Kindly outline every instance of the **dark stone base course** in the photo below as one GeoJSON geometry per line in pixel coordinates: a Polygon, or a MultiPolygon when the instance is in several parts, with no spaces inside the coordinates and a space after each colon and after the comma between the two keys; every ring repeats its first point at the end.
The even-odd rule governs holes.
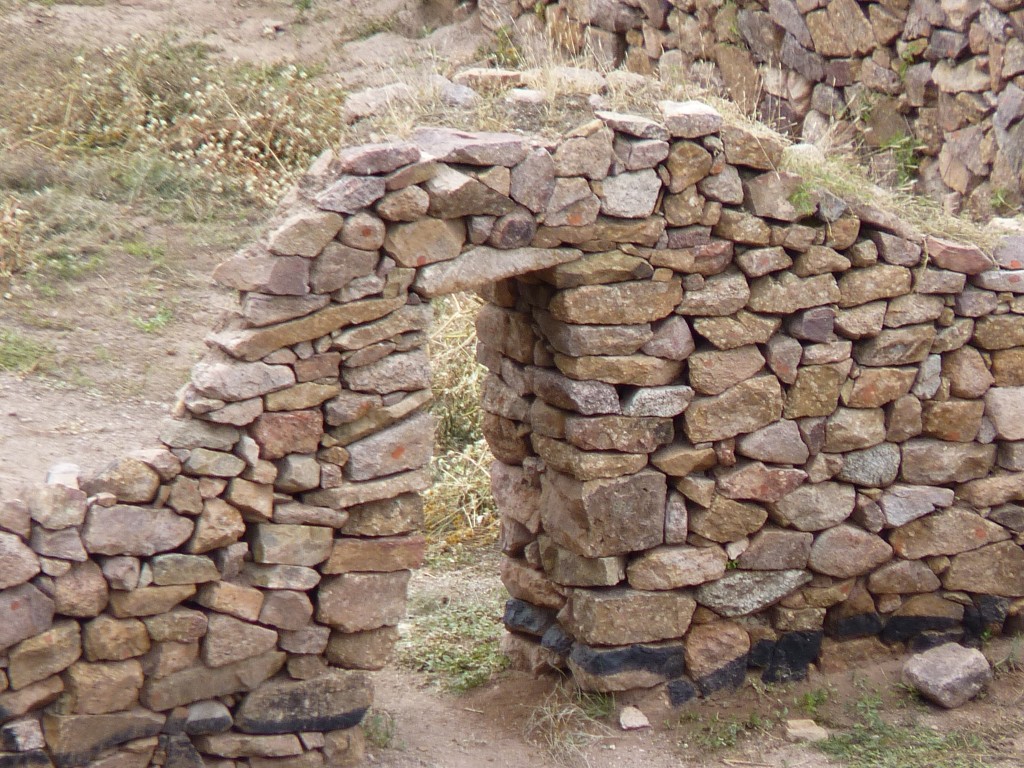
{"type": "Polygon", "coordinates": [[[745,680],[748,661],[748,656],[744,655],[733,660],[706,676],[699,678],[696,682],[703,696],[707,696],[722,690],[736,690],[742,686],[745,680]]]}
{"type": "Polygon", "coordinates": [[[914,636],[908,641],[907,646],[908,651],[914,653],[919,653],[952,642],[960,643],[963,639],[965,635],[961,629],[943,632],[941,631],[927,631],[914,636]]]}
{"type": "Polygon", "coordinates": [[[554,612],[533,605],[523,600],[512,598],[506,602],[504,614],[502,620],[508,630],[539,636],[544,636],[546,632],[556,621],[554,612]]]}
{"type": "Polygon", "coordinates": [[[573,639],[557,624],[553,624],[544,633],[541,639],[541,644],[544,648],[552,651],[561,656],[566,656],[572,651],[573,639]]]}
{"type": "Polygon", "coordinates": [[[0,768],[53,768],[53,764],[45,752],[41,750],[32,750],[32,751],[21,753],[0,753],[0,768]]]}
{"type": "Polygon", "coordinates": [[[690,679],[683,677],[669,682],[666,687],[670,705],[674,707],[679,707],[697,698],[698,694],[698,689],[690,679]]]}
{"type": "MultiPolygon", "coordinates": [[[[905,642],[928,631],[946,631],[960,626],[960,621],[947,617],[909,616],[893,616],[886,624],[880,635],[881,640],[886,643],[905,642]]],[[[963,630],[959,630],[961,635],[963,630]]]]}
{"type": "Polygon", "coordinates": [[[769,639],[760,639],[754,643],[748,655],[748,662],[749,666],[759,669],[766,669],[770,666],[775,646],[777,641],[769,639]]]}
{"type": "Polygon", "coordinates": [[[975,604],[965,607],[963,623],[965,633],[971,638],[980,638],[987,633],[995,634],[1002,629],[1006,621],[1010,606],[1010,599],[1003,597],[980,595],[975,598],[975,604]]]}
{"type": "Polygon", "coordinates": [[[775,643],[769,664],[762,674],[762,681],[770,683],[802,680],[807,677],[808,666],[816,660],[820,653],[823,635],[822,631],[799,631],[785,634],[775,643]]]}
{"type": "Polygon", "coordinates": [[[829,621],[829,635],[839,639],[853,639],[878,635],[884,629],[884,620],[878,613],[866,613],[829,621]]]}
{"type": "Polygon", "coordinates": [[[637,644],[619,648],[597,648],[577,643],[572,647],[571,660],[588,673],[596,675],[612,675],[622,672],[638,670],[650,672],[669,680],[681,677],[684,673],[684,661],[679,645],[662,648],[637,644]]]}
{"type": "Polygon", "coordinates": [[[307,681],[274,681],[247,695],[235,714],[235,727],[244,733],[257,734],[274,734],[342,730],[359,724],[371,703],[370,679],[366,674],[342,670],[332,670],[329,674],[307,681]]]}

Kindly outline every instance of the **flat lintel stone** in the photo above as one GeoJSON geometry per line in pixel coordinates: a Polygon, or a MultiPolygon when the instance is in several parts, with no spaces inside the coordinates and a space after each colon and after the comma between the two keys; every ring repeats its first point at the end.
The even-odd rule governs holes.
{"type": "Polygon", "coordinates": [[[496,281],[577,260],[582,256],[582,252],[576,249],[554,248],[533,248],[529,247],[506,250],[480,246],[466,251],[454,260],[429,265],[420,269],[413,286],[414,290],[426,298],[430,298],[459,291],[471,290],[496,281]]]}

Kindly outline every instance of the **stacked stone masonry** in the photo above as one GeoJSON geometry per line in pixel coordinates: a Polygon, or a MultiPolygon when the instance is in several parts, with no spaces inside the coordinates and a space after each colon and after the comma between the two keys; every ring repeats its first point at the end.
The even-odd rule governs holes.
{"type": "Polygon", "coordinates": [[[369,672],[383,667],[398,636],[410,573],[423,559],[421,492],[429,486],[433,426],[426,338],[434,296],[475,289],[488,300],[477,320],[485,432],[495,458],[491,480],[501,515],[508,654],[528,669],[568,668],[586,690],[661,688],[674,703],[740,684],[752,666],[767,680],[798,679],[831,643],[849,656],[1015,629],[1024,604],[1024,277],[1020,239],[1007,241],[994,253],[920,233],[883,210],[849,203],[776,169],[784,147],[776,135],[728,123],[703,103],[665,103],[662,122],[608,112],[553,144],[516,135],[422,129],[407,143],[363,146],[323,157],[284,203],[266,238],[216,269],[215,279],[239,292],[240,306],[212,335],[157,449],[136,452],[87,479],[58,466],[45,484],[0,507],[0,767],[315,768],[359,763],[362,753],[361,719],[373,700],[369,672]]]}
{"type": "Polygon", "coordinates": [[[667,80],[697,82],[732,98],[744,109],[812,141],[831,129],[840,137],[858,134],[872,148],[895,148],[908,161],[910,152],[923,155],[919,171],[923,188],[956,208],[963,206],[980,216],[990,216],[994,206],[1021,206],[1024,183],[1024,2],[1017,0],[880,0],[754,0],[695,2],[682,0],[545,0],[540,4],[516,0],[479,0],[485,24],[532,33],[544,32],[571,53],[591,53],[606,67],[623,65],[644,75],[659,72],[667,80]]]}

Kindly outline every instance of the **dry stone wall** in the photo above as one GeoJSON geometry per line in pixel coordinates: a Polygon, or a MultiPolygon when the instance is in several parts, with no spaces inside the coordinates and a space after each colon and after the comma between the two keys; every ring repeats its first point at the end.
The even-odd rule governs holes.
{"type": "Polygon", "coordinates": [[[1020,237],[990,254],[920,232],[882,210],[849,203],[777,169],[784,146],[775,135],[728,123],[703,103],[663,103],[663,122],[608,112],[553,144],[516,135],[423,129],[407,143],[362,146],[319,160],[260,242],[216,269],[216,280],[239,291],[239,308],[213,334],[158,448],[134,453],[85,480],[72,467],[56,468],[47,483],[0,508],[0,766],[269,768],[354,765],[362,756],[360,721],[373,700],[369,671],[383,667],[398,635],[409,577],[423,556],[421,492],[429,486],[433,423],[425,338],[433,296],[476,289],[489,301],[478,318],[479,360],[490,370],[483,388],[484,430],[496,458],[491,479],[501,515],[508,654],[528,669],[568,668],[583,688],[605,691],[662,686],[674,703],[740,684],[752,665],[769,681],[800,678],[831,637],[917,648],[1018,626],[1024,605],[1024,287],[1020,237]]]}
{"type": "Polygon", "coordinates": [[[509,25],[532,31],[544,30],[571,53],[592,52],[606,66],[622,65],[645,75],[659,70],[664,78],[702,83],[736,101],[742,108],[812,141],[831,128],[841,136],[859,135],[870,148],[895,147],[888,172],[910,170],[919,154],[922,186],[958,211],[961,206],[986,217],[995,208],[1021,206],[1024,171],[1024,6],[1019,0],[884,0],[875,3],[852,0],[743,0],[739,2],[668,0],[569,0],[521,3],[516,0],[480,0],[483,16],[492,26],[509,25]]]}

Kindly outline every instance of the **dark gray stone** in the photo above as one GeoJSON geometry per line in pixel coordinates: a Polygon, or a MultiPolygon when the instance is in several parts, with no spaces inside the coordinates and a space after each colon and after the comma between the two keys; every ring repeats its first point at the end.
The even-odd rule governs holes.
{"type": "Polygon", "coordinates": [[[513,597],[506,602],[503,618],[503,622],[508,630],[539,636],[544,636],[546,632],[555,622],[554,612],[544,609],[522,600],[513,597]]]}
{"type": "Polygon", "coordinates": [[[184,732],[190,735],[207,735],[225,732],[233,726],[233,719],[227,707],[219,701],[208,700],[195,703],[189,706],[188,713],[184,726],[184,732]]]}
{"type": "Polygon", "coordinates": [[[47,754],[42,750],[32,750],[32,751],[20,753],[0,753],[0,768],[53,768],[53,764],[47,754]]]}
{"type": "Polygon", "coordinates": [[[677,644],[662,646],[644,645],[636,644],[627,646],[608,648],[594,647],[576,643],[571,652],[571,660],[582,669],[591,675],[609,676],[624,672],[637,671],[649,672],[668,679],[678,678],[683,674],[685,665],[681,647],[677,644]]]}
{"type": "Polygon", "coordinates": [[[808,666],[816,660],[820,652],[823,632],[819,631],[797,631],[783,634],[774,644],[771,659],[762,676],[763,682],[785,682],[806,679],[808,666]]]}
{"type": "Polygon", "coordinates": [[[308,731],[324,731],[346,729],[359,724],[371,703],[371,687],[369,677],[365,673],[346,670],[332,670],[320,677],[304,681],[279,680],[266,683],[257,690],[247,694],[235,715],[235,726],[243,732],[254,734],[278,734],[308,731]]]}
{"type": "Polygon", "coordinates": [[[188,737],[182,734],[168,736],[162,736],[161,740],[166,756],[165,768],[205,768],[205,762],[188,737]]]}

